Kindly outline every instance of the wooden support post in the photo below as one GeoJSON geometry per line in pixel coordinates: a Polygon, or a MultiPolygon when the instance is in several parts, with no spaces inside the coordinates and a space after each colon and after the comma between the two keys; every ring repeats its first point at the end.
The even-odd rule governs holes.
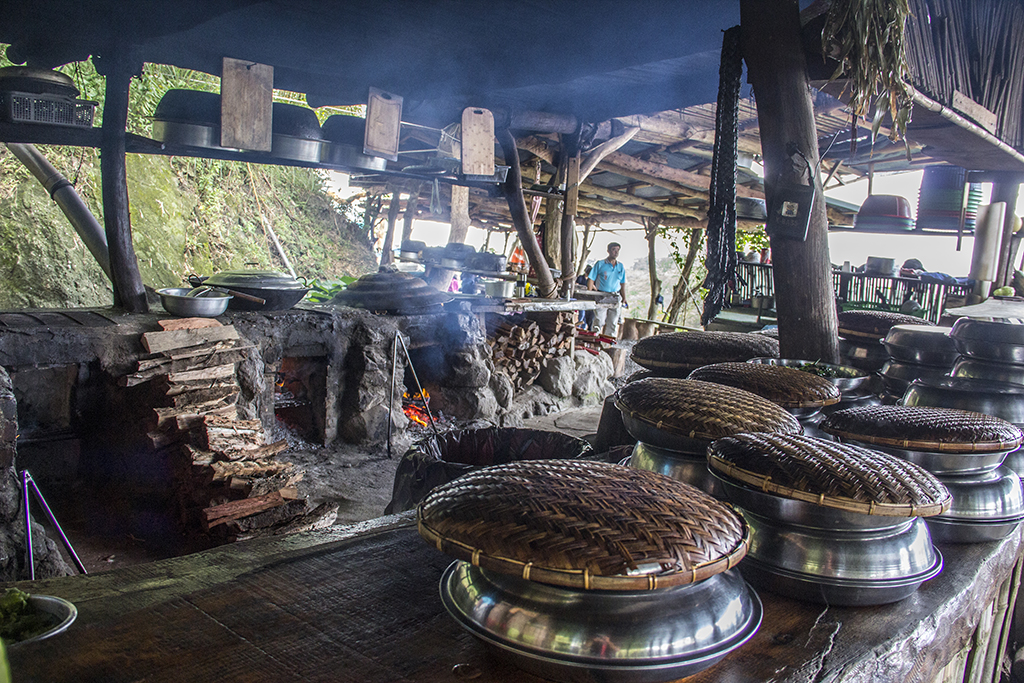
{"type": "MultiPolygon", "coordinates": [[[[470,225],[469,206],[469,188],[464,186],[452,185],[451,190],[449,244],[456,243],[460,244],[465,243],[470,225]]],[[[426,281],[441,291],[447,291],[453,275],[454,271],[438,267],[433,267],[426,281]]]]}
{"type": "Polygon", "coordinates": [[[501,187],[508,204],[513,223],[529,262],[537,275],[537,285],[542,297],[553,297],[556,292],[554,281],[547,263],[533,233],[521,187],[522,178],[520,168],[520,162],[515,139],[508,128],[504,128],[495,133],[503,152],[509,171],[505,181],[501,187]]]}
{"type": "Polygon", "coordinates": [[[105,60],[106,91],[104,100],[101,139],[101,171],[105,229],[108,246],[115,305],[131,313],[148,313],[148,304],[132,241],[126,173],[126,129],[130,81],[133,74],[126,49],[116,50],[109,60],[105,60]]]}
{"type": "Polygon", "coordinates": [[[562,136],[563,148],[563,155],[566,160],[566,186],[565,197],[561,220],[560,241],[560,270],[565,278],[562,283],[562,295],[567,294],[571,288],[574,263],[574,252],[575,220],[578,209],[578,202],[581,179],[581,159],[580,134],[578,133],[562,136]]]}
{"type": "MultiPolygon", "coordinates": [[[[807,165],[798,156],[796,164],[786,147],[793,144],[814,166],[818,157],[817,139],[803,48],[800,37],[799,6],[797,0],[741,0],[742,51],[756,99],[764,162],[767,205],[771,207],[780,186],[806,184],[807,165]]],[[[815,172],[810,179],[817,189],[811,212],[810,225],[806,241],[782,238],[771,239],[781,352],[783,357],[837,362],[839,357],[837,320],[827,239],[827,220],[819,174],[815,172]]]]}
{"type": "Polygon", "coordinates": [[[387,217],[387,229],[382,249],[380,265],[383,266],[390,264],[394,261],[393,252],[393,245],[395,229],[400,208],[400,200],[401,194],[399,188],[395,187],[392,192],[387,217]]]}
{"type": "MultiPolygon", "coordinates": [[[[1012,283],[1014,274],[1012,240],[1016,213],[1015,208],[1018,197],[1020,182],[1020,176],[1014,174],[1006,179],[996,181],[993,185],[991,203],[1005,202],[1007,207],[1004,216],[1004,222],[1000,247],[996,279],[993,285],[994,289],[1012,283]]],[[[965,188],[966,193],[969,188],[965,188]]]]}
{"type": "Polygon", "coordinates": [[[404,242],[411,239],[413,224],[418,209],[419,197],[423,187],[424,183],[419,183],[412,186],[407,201],[403,219],[402,242],[404,242]]]}

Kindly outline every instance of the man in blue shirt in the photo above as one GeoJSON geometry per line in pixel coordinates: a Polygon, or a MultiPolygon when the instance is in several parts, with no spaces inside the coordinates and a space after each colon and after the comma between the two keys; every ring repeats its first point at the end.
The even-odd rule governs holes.
{"type": "Polygon", "coordinates": [[[595,311],[593,331],[615,338],[621,306],[626,305],[625,276],[624,266],[617,261],[621,245],[615,242],[610,242],[607,247],[608,255],[606,259],[596,262],[589,273],[587,282],[588,290],[592,290],[617,294],[615,304],[610,308],[599,308],[595,311]]]}

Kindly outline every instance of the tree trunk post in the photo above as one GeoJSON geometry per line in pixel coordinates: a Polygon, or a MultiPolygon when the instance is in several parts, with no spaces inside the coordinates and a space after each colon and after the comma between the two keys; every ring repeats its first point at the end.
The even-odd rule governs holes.
{"type": "Polygon", "coordinates": [[[827,236],[827,219],[820,177],[816,170],[818,152],[812,103],[800,33],[798,0],[741,0],[742,51],[756,99],[765,171],[766,202],[772,208],[779,186],[806,184],[807,172],[803,159],[791,155],[786,148],[794,143],[815,168],[809,179],[816,187],[807,241],[772,237],[773,272],[779,324],[780,352],[783,357],[837,362],[839,358],[837,320],[827,236]]]}
{"type": "Polygon", "coordinates": [[[508,204],[513,224],[528,260],[537,277],[537,286],[542,297],[549,298],[554,296],[556,292],[555,284],[546,260],[533,232],[522,191],[520,162],[515,139],[508,127],[496,132],[496,136],[502,149],[509,172],[501,188],[508,204]]]}
{"type": "MultiPolygon", "coordinates": [[[[449,244],[457,243],[461,244],[465,243],[470,225],[469,204],[469,188],[464,186],[451,185],[449,244]]],[[[442,291],[447,291],[449,285],[455,271],[438,267],[434,267],[426,281],[442,291]]]]}
{"type": "Polygon", "coordinates": [[[563,295],[569,292],[573,281],[575,222],[578,206],[580,184],[582,180],[581,175],[581,150],[579,133],[562,136],[563,146],[563,156],[566,162],[566,185],[564,205],[561,218],[560,235],[560,268],[563,278],[561,291],[563,295]]]}
{"type": "Polygon", "coordinates": [[[120,49],[106,65],[105,72],[106,85],[101,132],[101,173],[105,231],[107,239],[114,294],[114,305],[130,313],[148,313],[148,303],[132,241],[126,171],[126,132],[130,82],[133,75],[128,54],[120,49]]]}
{"type": "Polygon", "coordinates": [[[647,315],[647,319],[652,320],[656,320],[657,314],[657,298],[661,294],[662,282],[658,276],[656,258],[656,240],[658,232],[658,221],[654,218],[645,218],[643,222],[645,230],[645,234],[648,244],[648,265],[650,282],[651,298],[648,309],[647,315]]]}
{"type": "Polygon", "coordinates": [[[394,262],[393,249],[394,236],[398,215],[400,211],[400,199],[401,195],[399,187],[395,187],[392,191],[387,218],[387,228],[382,250],[380,262],[380,266],[386,266],[394,262]]]}
{"type": "MultiPolygon", "coordinates": [[[[543,253],[550,267],[554,267],[561,263],[561,228],[564,212],[564,195],[551,195],[545,198],[545,211],[542,236],[543,244],[543,253]]],[[[568,158],[564,151],[558,155],[556,174],[549,179],[551,187],[564,189],[568,158]]],[[[537,182],[541,181],[539,173],[537,182]]]]}
{"type": "Polygon", "coordinates": [[[402,242],[411,240],[411,236],[413,227],[413,222],[416,216],[418,210],[419,198],[423,188],[423,183],[417,183],[411,189],[407,201],[403,219],[402,242]]]}

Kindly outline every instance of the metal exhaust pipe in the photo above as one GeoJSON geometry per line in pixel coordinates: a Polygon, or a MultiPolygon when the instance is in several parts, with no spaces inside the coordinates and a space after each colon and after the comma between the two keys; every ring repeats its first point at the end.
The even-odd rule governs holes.
{"type": "Polygon", "coordinates": [[[23,143],[5,143],[8,149],[28,168],[44,187],[65,215],[107,276],[112,281],[108,246],[104,227],[96,219],[70,182],[50,164],[43,154],[33,144],[23,143]]]}

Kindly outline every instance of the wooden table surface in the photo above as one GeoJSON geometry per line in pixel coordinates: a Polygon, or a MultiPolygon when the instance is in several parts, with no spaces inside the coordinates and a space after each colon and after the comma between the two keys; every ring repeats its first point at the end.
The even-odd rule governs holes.
{"type": "MultiPolygon", "coordinates": [[[[26,591],[65,597],[77,605],[79,617],[66,633],[44,641],[13,646],[8,652],[15,681],[20,683],[165,681],[262,683],[300,681],[371,683],[485,681],[499,683],[532,683],[540,681],[494,656],[444,612],[437,590],[441,573],[452,561],[419,538],[410,512],[333,530],[239,543],[192,555],[94,575],[17,584],[26,591]]],[[[945,558],[944,571],[906,600],[886,607],[830,608],[760,593],[766,610],[761,628],[749,642],[712,667],[686,681],[886,681],[929,680],[965,644],[1002,583],[1011,574],[1022,548],[1020,528],[1001,542],[939,547],[945,558]]]]}

